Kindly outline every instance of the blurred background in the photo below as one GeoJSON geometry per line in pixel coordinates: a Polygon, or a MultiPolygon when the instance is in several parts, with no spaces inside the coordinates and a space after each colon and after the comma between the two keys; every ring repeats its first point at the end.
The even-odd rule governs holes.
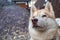
{"type": "MultiPolygon", "coordinates": [[[[30,37],[28,31],[28,25],[30,13],[30,6],[29,8],[28,3],[32,0],[0,0],[0,40],[29,40],[30,37]]],[[[43,5],[48,1],[50,1],[52,3],[55,14],[56,18],[56,20],[60,26],[60,0],[38,0],[35,5],[37,8],[42,9],[45,7],[43,5]]],[[[60,28],[60,27],[59,26],[59,28],[60,28]]]]}
{"type": "MultiPolygon", "coordinates": [[[[0,0],[0,8],[2,6],[6,6],[10,5],[15,4],[21,7],[23,7],[29,9],[28,4],[30,1],[31,0],[0,0]]],[[[36,8],[37,7],[39,6],[40,8],[43,7],[43,3],[44,4],[48,1],[50,1],[52,3],[55,13],[56,17],[60,17],[60,11],[59,13],[60,9],[60,0],[38,0],[36,4],[36,8]]]]}

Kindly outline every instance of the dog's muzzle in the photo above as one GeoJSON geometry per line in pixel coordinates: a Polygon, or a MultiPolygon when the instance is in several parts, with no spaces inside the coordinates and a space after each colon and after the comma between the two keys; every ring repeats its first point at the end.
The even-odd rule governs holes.
{"type": "Polygon", "coordinates": [[[43,20],[33,19],[32,21],[33,25],[33,29],[34,28],[41,31],[46,30],[47,26],[45,21],[43,20]]]}

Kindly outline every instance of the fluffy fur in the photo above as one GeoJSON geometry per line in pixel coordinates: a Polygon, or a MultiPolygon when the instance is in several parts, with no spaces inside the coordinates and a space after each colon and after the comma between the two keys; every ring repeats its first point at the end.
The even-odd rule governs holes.
{"type": "MultiPolygon", "coordinates": [[[[55,20],[55,16],[54,13],[53,8],[50,2],[47,2],[44,9],[42,9],[38,10],[35,6],[34,4],[36,3],[29,4],[31,8],[31,14],[29,20],[29,27],[28,30],[29,28],[29,33],[31,37],[30,40],[51,40],[52,39],[56,36],[57,32],[57,24],[55,20]],[[35,22],[34,19],[37,19],[35,22]],[[32,22],[32,20],[33,20],[33,21],[32,22]],[[38,20],[38,21],[37,22],[37,20],[38,20]]],[[[35,0],[34,2],[36,2],[35,0]]],[[[56,39],[54,39],[54,40],[55,40],[56,39]]]]}

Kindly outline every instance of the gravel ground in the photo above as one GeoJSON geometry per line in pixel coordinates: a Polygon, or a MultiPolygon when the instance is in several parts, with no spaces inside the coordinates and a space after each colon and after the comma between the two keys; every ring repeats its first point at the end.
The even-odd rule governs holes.
{"type": "Polygon", "coordinates": [[[11,6],[7,6],[3,7],[3,9],[1,13],[0,14],[0,40],[29,40],[29,36],[27,35],[29,35],[28,30],[28,25],[29,13],[27,10],[21,7],[19,7],[16,5],[9,5],[11,6]]]}

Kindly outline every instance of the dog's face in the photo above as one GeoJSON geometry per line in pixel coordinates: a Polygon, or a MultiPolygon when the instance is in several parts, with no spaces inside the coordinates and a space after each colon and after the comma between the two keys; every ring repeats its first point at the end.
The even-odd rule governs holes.
{"type": "Polygon", "coordinates": [[[33,27],[34,28],[35,28],[40,31],[42,31],[46,29],[47,27],[47,19],[50,17],[45,13],[49,13],[44,9],[40,10],[35,11],[31,18],[32,23],[33,27]]]}
{"type": "Polygon", "coordinates": [[[48,25],[47,26],[48,22],[47,21],[51,19],[52,20],[54,20],[55,16],[54,17],[54,12],[52,6],[50,2],[47,2],[45,8],[43,9],[38,10],[40,9],[35,9],[37,8],[33,5],[32,7],[31,5],[31,11],[30,20],[33,26],[33,28],[34,28],[39,31],[45,31],[47,29],[48,25]]]}

